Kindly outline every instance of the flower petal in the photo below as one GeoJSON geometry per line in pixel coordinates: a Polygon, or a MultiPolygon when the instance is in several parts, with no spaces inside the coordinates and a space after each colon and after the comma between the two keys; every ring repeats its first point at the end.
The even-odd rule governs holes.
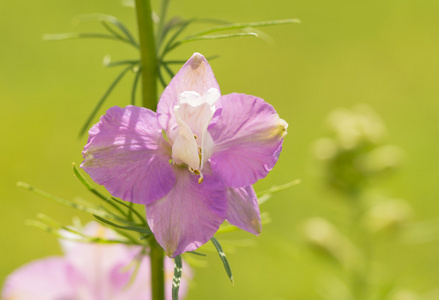
{"type": "Polygon", "coordinates": [[[199,160],[198,148],[194,133],[192,131],[188,125],[182,121],[177,111],[176,112],[176,116],[179,127],[175,138],[172,147],[172,158],[173,162],[177,164],[186,163],[190,167],[195,170],[197,170],[199,166],[199,160]]]}
{"type": "Polygon", "coordinates": [[[227,188],[227,199],[228,205],[226,218],[229,223],[238,227],[241,229],[257,235],[261,232],[262,228],[259,208],[256,195],[252,186],[246,186],[248,187],[236,188],[227,188]]]}
{"type": "MultiPolygon", "coordinates": [[[[7,278],[0,299],[29,300],[75,300],[79,299],[96,300],[144,300],[151,299],[151,287],[150,259],[148,255],[141,254],[144,249],[140,246],[129,246],[121,244],[89,244],[73,240],[77,239],[82,240],[81,236],[63,230],[59,232],[65,239],[59,240],[66,255],[65,257],[51,257],[35,261],[21,267],[15,271],[7,278]]],[[[114,231],[95,222],[89,222],[81,233],[86,235],[109,239],[122,238],[114,231]]],[[[165,299],[170,300],[171,296],[172,277],[174,264],[171,259],[165,258],[165,269],[166,283],[165,299]]],[[[192,277],[191,269],[183,262],[183,276],[181,280],[180,298],[184,298],[187,293],[189,287],[188,283],[192,277]]]]}
{"type": "Polygon", "coordinates": [[[173,167],[177,176],[177,181],[175,187],[163,198],[155,202],[146,205],[146,212],[148,223],[158,242],[164,249],[168,256],[173,257],[187,251],[191,251],[196,249],[211,239],[226,217],[227,203],[225,190],[216,178],[208,175],[204,177],[204,181],[199,185],[197,176],[191,173],[186,169],[178,167],[173,167]]]}
{"type": "Polygon", "coordinates": [[[76,280],[78,275],[74,269],[62,257],[51,257],[43,259],[37,260],[23,266],[16,270],[6,279],[2,294],[2,299],[26,300],[31,299],[37,300],[74,299],[78,297],[76,280]]]}
{"type": "Polygon", "coordinates": [[[215,174],[221,177],[225,186],[230,187],[242,187],[250,185],[267,175],[269,171],[273,168],[278,159],[281,149],[283,138],[286,134],[287,123],[279,117],[273,107],[262,99],[256,97],[243,94],[231,94],[223,96],[222,113],[217,123],[209,127],[209,131],[215,144],[211,158],[212,169],[215,174]]]}
{"type": "Polygon", "coordinates": [[[105,186],[112,195],[134,203],[145,204],[150,203],[161,198],[171,190],[175,182],[175,176],[169,161],[171,154],[171,148],[162,135],[162,131],[157,122],[155,113],[145,108],[130,106],[122,108],[116,106],[109,109],[105,115],[101,117],[100,122],[93,126],[89,133],[90,135],[88,143],[84,148],[83,154],[84,160],[81,166],[90,176],[97,183],[105,186]]]}
{"type": "MultiPolygon", "coordinates": [[[[96,299],[112,299],[110,295],[118,294],[126,287],[133,272],[132,270],[124,270],[143,249],[139,246],[129,246],[122,244],[111,244],[85,243],[74,241],[77,239],[81,240],[80,236],[69,232],[61,231],[61,234],[68,239],[59,240],[65,254],[65,260],[69,262],[76,270],[80,271],[83,279],[85,288],[89,293],[99,295],[96,299]]],[[[96,222],[90,222],[83,228],[82,233],[87,236],[113,240],[122,239],[115,231],[96,222]]]]}
{"type": "MultiPolygon", "coordinates": [[[[157,114],[159,123],[164,130],[168,133],[174,130],[177,125],[174,115],[174,107],[179,104],[178,100],[181,93],[190,91],[195,92],[202,96],[209,90],[213,88],[220,91],[219,87],[211,68],[204,56],[198,53],[194,53],[193,55],[185,64],[173,78],[162,94],[157,109],[157,114]]],[[[217,101],[215,105],[217,110],[221,106],[221,101],[217,101]]]]}

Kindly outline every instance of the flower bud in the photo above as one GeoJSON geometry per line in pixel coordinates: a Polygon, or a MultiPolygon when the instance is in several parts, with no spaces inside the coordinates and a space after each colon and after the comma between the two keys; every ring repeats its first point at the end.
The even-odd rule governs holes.
{"type": "Polygon", "coordinates": [[[381,202],[373,206],[365,215],[365,219],[368,226],[373,232],[377,232],[388,229],[396,229],[405,223],[410,217],[412,213],[412,210],[410,206],[406,201],[399,199],[390,199],[381,202]]]}
{"type": "Polygon", "coordinates": [[[375,144],[381,141],[385,134],[385,127],[378,115],[374,113],[372,109],[365,105],[357,105],[350,110],[346,109],[338,109],[329,114],[328,122],[332,131],[336,134],[336,139],[342,148],[347,149],[352,149],[364,143],[370,143],[375,144]]]}
{"type": "Polygon", "coordinates": [[[371,173],[378,174],[397,167],[400,165],[403,159],[403,153],[402,149],[396,146],[390,145],[385,145],[374,149],[368,153],[361,162],[361,165],[364,171],[371,173]]]}
{"type": "Polygon", "coordinates": [[[421,298],[418,294],[413,291],[406,289],[402,289],[397,291],[388,299],[393,300],[420,300],[421,298]]]}
{"type": "Polygon", "coordinates": [[[358,262],[359,253],[355,246],[333,226],[330,222],[322,218],[316,217],[307,220],[304,225],[304,234],[307,242],[317,250],[335,260],[343,266],[352,266],[357,260],[358,262]]]}

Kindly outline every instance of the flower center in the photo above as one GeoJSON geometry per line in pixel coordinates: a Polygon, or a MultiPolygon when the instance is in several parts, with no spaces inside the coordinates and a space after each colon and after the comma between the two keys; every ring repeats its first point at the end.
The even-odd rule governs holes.
{"type": "Polygon", "coordinates": [[[196,92],[192,91],[186,91],[180,94],[178,99],[179,104],[174,107],[174,112],[178,127],[172,147],[172,159],[175,164],[186,164],[191,172],[200,176],[199,183],[203,180],[202,168],[206,161],[211,157],[213,148],[213,140],[207,130],[211,120],[215,112],[215,103],[220,98],[220,94],[217,89],[211,88],[202,96],[196,92]]]}

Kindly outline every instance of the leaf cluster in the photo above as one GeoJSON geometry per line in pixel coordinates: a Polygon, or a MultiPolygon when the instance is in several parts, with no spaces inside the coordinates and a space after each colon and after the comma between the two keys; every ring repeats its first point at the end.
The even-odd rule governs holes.
{"type": "MultiPolygon", "coordinates": [[[[164,89],[167,85],[169,80],[173,78],[175,74],[171,67],[174,65],[183,65],[187,60],[170,60],[166,58],[168,54],[182,45],[193,41],[224,39],[249,36],[252,37],[259,37],[256,27],[261,27],[294,23],[300,23],[299,19],[291,19],[244,23],[230,23],[225,21],[199,18],[189,19],[183,19],[179,17],[174,17],[166,21],[166,10],[169,1],[163,1],[162,12],[160,17],[156,23],[156,44],[157,72],[159,81],[164,89]],[[192,34],[184,34],[188,27],[196,23],[201,23],[220,24],[192,34]]],[[[92,38],[113,40],[124,43],[140,51],[138,42],[126,25],[114,16],[102,14],[92,14],[77,17],[75,20],[78,24],[89,22],[99,22],[102,26],[105,32],[79,32],[55,34],[44,34],[43,39],[49,41],[55,41],[75,39],[84,39],[92,38]]],[[[81,128],[78,136],[81,137],[85,134],[95,118],[98,112],[115,88],[130,70],[134,75],[132,83],[130,105],[136,105],[136,93],[138,86],[139,79],[142,73],[142,68],[139,51],[139,58],[112,61],[108,56],[104,57],[104,67],[124,67],[115,78],[96,104],[81,128]]],[[[215,55],[206,58],[211,60],[219,56],[215,55]]]]}

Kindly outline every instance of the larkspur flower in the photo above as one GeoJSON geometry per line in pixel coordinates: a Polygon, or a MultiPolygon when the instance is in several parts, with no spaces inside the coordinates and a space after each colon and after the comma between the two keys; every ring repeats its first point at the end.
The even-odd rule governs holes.
{"type": "Polygon", "coordinates": [[[209,64],[201,54],[195,53],[180,70],[165,89],[158,104],[157,113],[145,108],[130,106],[124,108],[112,107],[89,132],[89,138],[83,152],[84,160],[81,166],[96,183],[104,185],[111,194],[124,200],[146,205],[146,212],[148,223],[158,242],[170,257],[196,249],[211,238],[225,220],[234,225],[253,234],[259,234],[261,230],[260,214],[255,193],[251,185],[268,174],[278,160],[288,123],[280,118],[272,106],[258,97],[235,93],[221,96],[219,86],[209,64]]]}
{"type": "MultiPolygon", "coordinates": [[[[151,299],[151,290],[148,286],[150,282],[149,263],[149,256],[140,256],[143,247],[137,246],[129,246],[122,244],[86,244],[81,242],[61,240],[61,244],[65,255],[50,257],[34,261],[16,270],[6,279],[1,299],[6,300],[106,300],[120,300],[124,299],[137,300],[151,299]],[[139,263],[137,273],[135,273],[136,263],[139,263]]],[[[115,232],[92,221],[84,229],[84,234],[109,239],[120,238],[115,232]]],[[[171,290],[173,266],[173,261],[168,258],[165,262],[165,271],[170,274],[166,283],[166,299],[171,299],[171,290]]],[[[188,292],[188,279],[192,276],[189,268],[184,264],[184,274],[181,281],[180,296],[182,297],[188,292]]],[[[68,238],[76,238],[71,233],[68,238]]]]}

